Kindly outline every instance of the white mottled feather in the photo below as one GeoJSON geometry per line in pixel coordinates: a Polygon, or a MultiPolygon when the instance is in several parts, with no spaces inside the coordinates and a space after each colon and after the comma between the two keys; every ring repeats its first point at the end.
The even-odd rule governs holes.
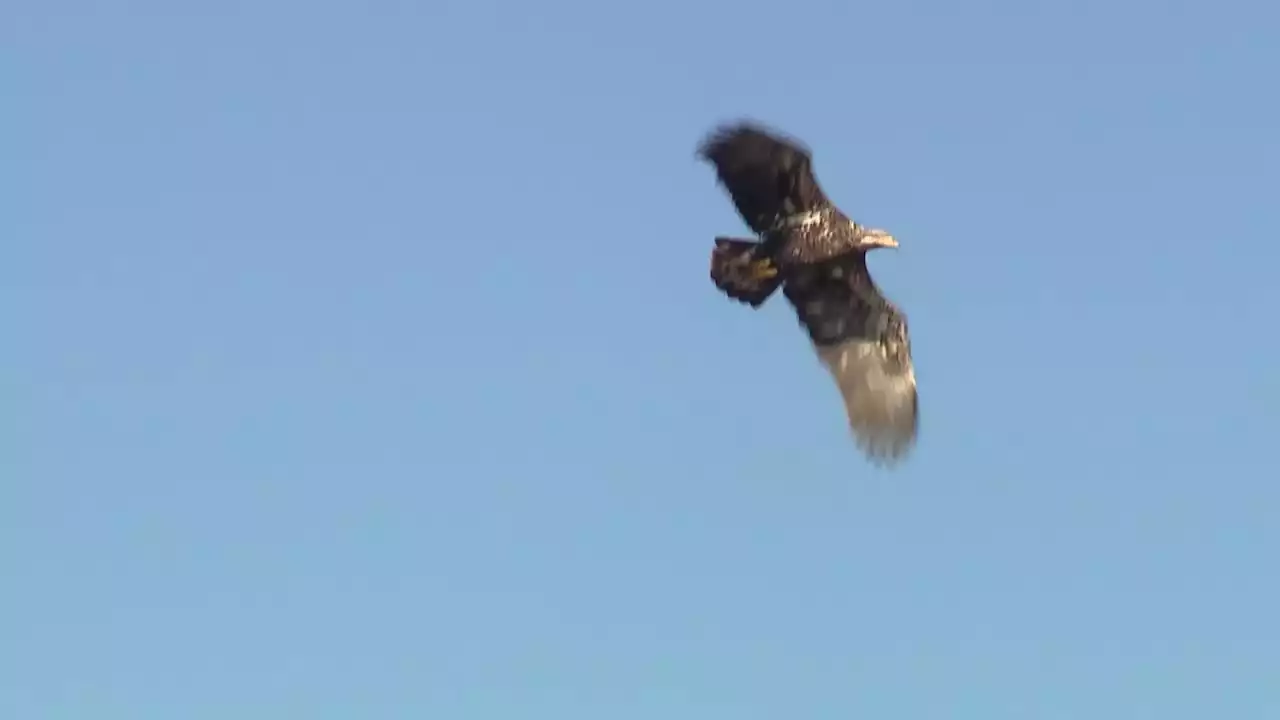
{"type": "Polygon", "coordinates": [[[886,464],[892,464],[904,458],[915,443],[918,425],[916,380],[911,365],[896,372],[879,343],[866,340],[850,340],[833,346],[816,348],[821,361],[831,374],[843,398],[850,427],[860,448],[873,460],[886,464]]]}

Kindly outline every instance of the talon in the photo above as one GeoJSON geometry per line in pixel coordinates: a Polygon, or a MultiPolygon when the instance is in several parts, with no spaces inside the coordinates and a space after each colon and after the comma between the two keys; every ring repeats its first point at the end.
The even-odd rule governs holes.
{"type": "Polygon", "coordinates": [[[761,280],[771,278],[777,275],[778,271],[777,267],[773,265],[769,258],[752,261],[749,266],[749,273],[751,277],[757,280],[761,280]]]}

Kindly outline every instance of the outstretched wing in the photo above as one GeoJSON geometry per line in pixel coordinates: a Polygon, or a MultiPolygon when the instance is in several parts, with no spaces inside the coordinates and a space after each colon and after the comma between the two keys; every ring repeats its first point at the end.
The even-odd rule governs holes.
{"type": "Polygon", "coordinates": [[[718,128],[704,140],[699,149],[699,156],[714,165],[718,176],[743,219],[755,233],[764,233],[780,218],[822,208],[830,204],[820,187],[812,170],[810,152],[800,143],[754,124],[743,122],[718,128]]]}
{"type": "Polygon", "coordinates": [[[905,316],[879,293],[872,282],[861,253],[852,253],[836,260],[798,268],[784,286],[784,292],[841,393],[851,429],[860,448],[871,460],[890,465],[904,459],[915,444],[918,428],[918,397],[905,316]]]}

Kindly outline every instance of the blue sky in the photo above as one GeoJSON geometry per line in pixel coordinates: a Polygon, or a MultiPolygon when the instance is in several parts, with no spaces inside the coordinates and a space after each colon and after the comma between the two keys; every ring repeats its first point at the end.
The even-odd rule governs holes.
{"type": "Polygon", "coordinates": [[[1280,347],[1275,328],[1280,146],[1278,11],[1259,2],[679,3],[350,2],[17,2],[1,10],[6,95],[2,289],[11,420],[0,499],[2,717],[19,719],[544,718],[559,720],[848,718],[1179,719],[1275,717],[1280,710],[1280,495],[1273,440],[1280,418],[1280,347]],[[719,297],[705,276],[711,238],[743,227],[693,148],[716,122],[749,114],[805,139],[824,187],[858,220],[893,230],[903,247],[871,258],[878,282],[909,313],[922,396],[922,439],[914,458],[895,473],[865,464],[848,438],[838,398],[784,302],[754,312],[719,297]]]}

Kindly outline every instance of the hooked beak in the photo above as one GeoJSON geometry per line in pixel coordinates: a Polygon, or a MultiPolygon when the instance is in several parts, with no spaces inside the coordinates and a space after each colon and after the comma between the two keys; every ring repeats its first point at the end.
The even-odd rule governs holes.
{"type": "Polygon", "coordinates": [[[898,248],[899,244],[892,234],[880,229],[871,229],[867,233],[864,239],[865,244],[872,247],[893,248],[898,248]]]}

